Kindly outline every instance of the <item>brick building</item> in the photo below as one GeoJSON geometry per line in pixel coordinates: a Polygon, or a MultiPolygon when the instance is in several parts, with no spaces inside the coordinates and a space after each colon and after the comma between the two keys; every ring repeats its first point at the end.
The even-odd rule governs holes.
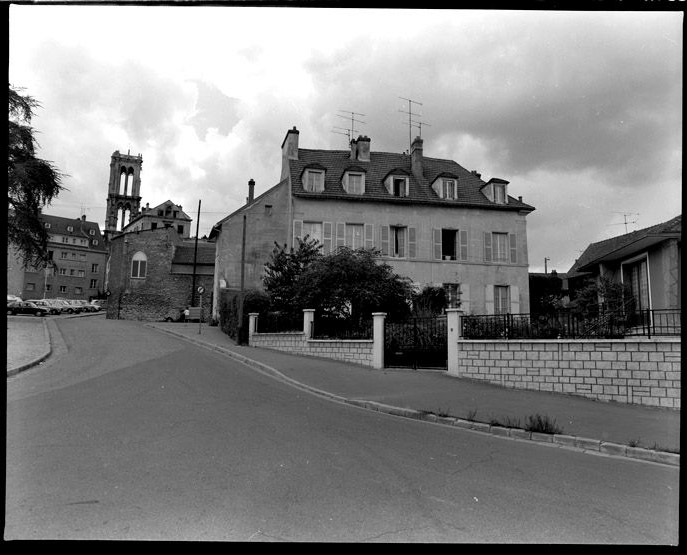
{"type": "Polygon", "coordinates": [[[185,239],[173,228],[165,227],[115,235],[110,242],[110,256],[107,266],[106,285],[108,292],[107,318],[152,321],[176,320],[186,306],[199,306],[200,298],[196,289],[202,285],[206,290],[202,297],[204,320],[209,318],[210,313],[212,285],[214,272],[215,245],[205,240],[198,240],[196,253],[196,240],[185,239]]]}
{"type": "Polygon", "coordinates": [[[22,260],[17,254],[15,249],[8,247],[8,293],[17,295],[24,299],[41,298],[91,299],[104,293],[104,278],[107,259],[107,250],[98,223],[86,221],[86,217],[72,219],[41,213],[40,218],[48,234],[48,256],[50,261],[46,272],[46,267],[33,267],[25,268],[22,260]]]}
{"type": "Polygon", "coordinates": [[[215,299],[222,288],[238,288],[243,276],[246,288],[261,288],[263,270],[276,242],[290,247],[306,235],[319,240],[325,255],[341,246],[375,248],[400,276],[408,276],[418,289],[428,285],[445,287],[453,307],[459,303],[465,311],[480,314],[528,312],[529,292],[526,217],[535,208],[508,194],[509,183],[499,177],[483,181],[479,173],[465,169],[455,161],[424,156],[422,139],[416,137],[409,154],[373,151],[368,136],[350,141],[350,150],[324,150],[299,148],[299,131],[294,128],[288,131],[282,145],[281,181],[254,199],[254,183],[250,180],[247,204],[215,224],[210,236],[217,241],[217,262],[215,268],[215,299]],[[241,242],[245,235],[245,250],[241,242]]]}

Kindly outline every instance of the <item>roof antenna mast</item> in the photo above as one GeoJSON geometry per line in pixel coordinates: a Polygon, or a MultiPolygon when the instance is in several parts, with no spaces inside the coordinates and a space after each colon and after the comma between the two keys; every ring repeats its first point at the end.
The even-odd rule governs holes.
{"type": "Polygon", "coordinates": [[[402,113],[408,114],[409,139],[409,148],[408,152],[410,153],[412,145],[412,130],[413,124],[417,124],[419,122],[414,122],[413,119],[412,105],[414,104],[422,106],[422,103],[407,98],[401,97],[397,97],[408,102],[408,111],[400,110],[398,111],[402,113]]]}
{"type": "MultiPolygon", "coordinates": [[[[360,116],[365,117],[365,114],[355,112],[351,111],[339,110],[339,112],[343,112],[343,114],[335,114],[339,117],[350,119],[350,128],[346,131],[349,139],[349,146],[355,132],[359,132],[355,127],[355,123],[365,124],[365,122],[356,118],[356,116],[360,116]]],[[[343,132],[339,134],[344,134],[343,132]]]]}

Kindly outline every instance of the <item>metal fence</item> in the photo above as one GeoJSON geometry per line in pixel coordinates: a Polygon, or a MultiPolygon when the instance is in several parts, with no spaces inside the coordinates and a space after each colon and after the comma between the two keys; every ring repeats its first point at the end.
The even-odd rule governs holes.
{"type": "Polygon", "coordinates": [[[262,314],[258,317],[257,330],[258,333],[273,333],[296,332],[303,332],[303,316],[296,314],[294,315],[290,314],[270,312],[271,313],[262,314]]]}
{"type": "Polygon", "coordinates": [[[467,339],[550,339],[601,338],[605,339],[622,338],[628,336],[673,336],[681,334],[681,317],[680,310],[645,310],[629,312],[617,311],[600,313],[592,315],[575,313],[564,311],[548,314],[509,314],[487,315],[468,315],[462,317],[462,336],[467,339]]]}
{"type": "Polygon", "coordinates": [[[369,340],[373,339],[373,324],[372,320],[367,320],[360,322],[344,319],[321,318],[315,317],[312,323],[312,329],[311,338],[316,339],[369,340]]]}

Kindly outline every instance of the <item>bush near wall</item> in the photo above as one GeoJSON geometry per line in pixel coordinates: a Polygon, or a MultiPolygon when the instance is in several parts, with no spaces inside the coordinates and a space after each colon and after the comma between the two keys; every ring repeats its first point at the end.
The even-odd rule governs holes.
{"type": "Polygon", "coordinates": [[[250,313],[257,313],[264,316],[267,313],[269,305],[269,298],[264,292],[256,290],[249,290],[244,292],[233,290],[221,290],[219,297],[219,323],[220,329],[239,344],[248,344],[248,322],[250,313]],[[243,322],[239,326],[239,316],[242,298],[243,300],[243,322]]]}

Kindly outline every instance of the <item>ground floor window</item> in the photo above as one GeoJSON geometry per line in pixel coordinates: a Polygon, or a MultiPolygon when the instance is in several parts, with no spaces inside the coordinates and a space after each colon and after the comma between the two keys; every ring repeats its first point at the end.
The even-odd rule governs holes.
{"type": "Polygon", "coordinates": [[[494,314],[506,314],[510,312],[510,290],[509,286],[500,286],[496,285],[498,286],[494,286],[494,314]]]}
{"type": "Polygon", "coordinates": [[[645,258],[630,264],[623,265],[623,281],[629,286],[636,310],[644,310],[650,308],[647,260],[645,258]]]}
{"type": "Polygon", "coordinates": [[[62,284],[59,288],[59,292],[62,293],[66,293],[67,291],[67,287],[63,285],[62,284]]]}

